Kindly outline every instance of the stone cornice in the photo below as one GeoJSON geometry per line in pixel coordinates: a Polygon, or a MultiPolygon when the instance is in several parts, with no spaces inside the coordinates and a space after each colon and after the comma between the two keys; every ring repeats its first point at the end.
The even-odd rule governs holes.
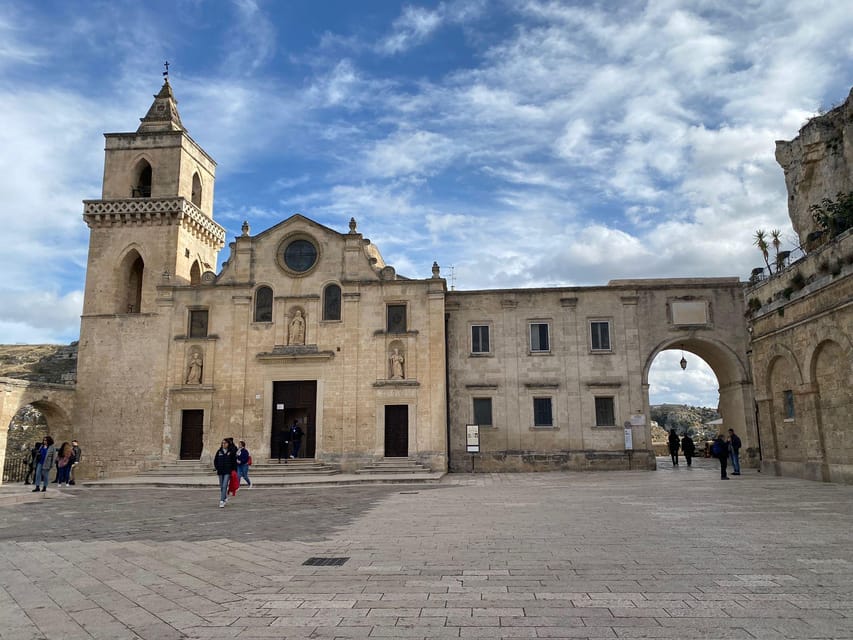
{"type": "Polygon", "coordinates": [[[204,214],[192,203],[181,197],[167,198],[131,198],[119,200],[85,200],[83,218],[90,228],[114,227],[119,225],[136,226],[158,226],[181,225],[192,233],[204,239],[218,250],[224,246],[226,234],[225,229],[204,214]]]}

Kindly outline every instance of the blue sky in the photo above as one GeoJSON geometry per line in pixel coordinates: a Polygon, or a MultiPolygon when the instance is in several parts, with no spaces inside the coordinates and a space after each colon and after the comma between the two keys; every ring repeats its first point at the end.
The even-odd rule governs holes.
{"type": "MultiPolygon", "coordinates": [[[[214,217],[233,237],[247,218],[255,234],[298,211],[343,232],[351,215],[401,275],[428,277],[434,259],[458,289],[596,284],[627,277],[746,276],[762,260],[751,240],[756,228],[780,228],[789,245],[796,240],[788,219],[783,174],[774,159],[774,140],[793,138],[808,117],[843,100],[853,84],[853,14],[848,1],[668,0],[641,2],[452,1],[442,2],[279,2],[256,0],[38,1],[0,2],[0,211],[6,239],[0,260],[0,343],[67,342],[77,338],[89,231],[81,220],[82,200],[99,197],[103,165],[103,132],[134,131],[160,86],[163,60],[171,61],[171,80],[185,127],[218,162],[214,217]]],[[[651,399],[716,404],[714,374],[692,355],[686,373],[677,368],[680,352],[665,352],[653,366],[651,399]]]]}

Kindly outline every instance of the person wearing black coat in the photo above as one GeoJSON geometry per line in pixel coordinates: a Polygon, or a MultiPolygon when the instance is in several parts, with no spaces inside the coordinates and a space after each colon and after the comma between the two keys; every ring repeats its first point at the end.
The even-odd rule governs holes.
{"type": "Polygon", "coordinates": [[[231,476],[231,472],[236,470],[237,465],[236,454],[236,448],[232,447],[227,439],[223,439],[220,447],[217,451],[214,458],[214,466],[219,477],[220,491],[220,498],[219,507],[222,508],[226,506],[228,488],[231,476]]]}
{"type": "Polygon", "coordinates": [[[685,458],[688,467],[692,467],[692,459],[695,454],[695,444],[688,432],[682,437],[681,442],[681,448],[685,458]]]}
{"type": "Polygon", "coordinates": [[[678,454],[680,442],[675,428],[671,428],[668,440],[668,447],[671,457],[673,466],[678,466],[678,454]]]}

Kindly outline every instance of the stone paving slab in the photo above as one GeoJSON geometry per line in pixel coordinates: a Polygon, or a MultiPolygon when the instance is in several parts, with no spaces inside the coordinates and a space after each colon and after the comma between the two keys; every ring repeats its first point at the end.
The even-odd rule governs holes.
{"type": "Polygon", "coordinates": [[[853,639],[853,487],[763,476],[753,471],[722,483],[713,467],[701,461],[692,469],[661,466],[656,472],[447,475],[437,485],[385,486],[263,487],[241,491],[221,510],[214,488],[88,487],[48,491],[47,498],[0,506],[0,640],[71,638],[151,639],[252,638],[617,638],[853,639]],[[309,557],[347,557],[342,566],[305,566],[309,557]]]}

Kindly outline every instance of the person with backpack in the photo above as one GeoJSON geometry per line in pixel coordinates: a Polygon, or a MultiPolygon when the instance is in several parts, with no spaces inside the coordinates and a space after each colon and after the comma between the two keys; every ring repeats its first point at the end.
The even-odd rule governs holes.
{"type": "Polygon", "coordinates": [[[219,478],[220,492],[219,508],[225,507],[227,501],[229,484],[231,480],[231,472],[236,469],[236,449],[232,449],[228,439],[223,439],[220,447],[217,451],[214,458],[214,466],[219,478]]]}
{"type": "Polygon", "coordinates": [[[727,463],[729,455],[728,452],[728,446],[722,434],[718,434],[711,445],[711,455],[719,460],[721,472],[721,479],[729,479],[727,475],[727,463]]]}
{"type": "Polygon", "coordinates": [[[36,474],[37,462],[41,445],[39,442],[35,442],[28,455],[27,467],[28,466],[24,484],[29,486],[31,476],[33,479],[33,484],[37,484],[37,478],[36,474]]]}
{"type": "Polygon", "coordinates": [[[733,469],[732,475],[740,475],[739,452],[742,446],[741,440],[735,433],[732,428],[727,431],[729,435],[728,442],[729,456],[731,460],[733,469]]]}
{"type": "Polygon", "coordinates": [[[32,492],[45,492],[48,484],[51,470],[56,464],[57,452],[55,447],[53,438],[49,435],[44,437],[38,453],[37,459],[35,487],[32,492]],[[38,484],[42,485],[40,490],[38,484]]]}
{"type": "Polygon", "coordinates": [[[251,456],[246,446],[244,441],[239,441],[239,444],[236,455],[238,481],[238,485],[241,478],[245,479],[249,488],[252,488],[253,484],[250,480],[248,474],[248,470],[251,463],[251,456]]]}

